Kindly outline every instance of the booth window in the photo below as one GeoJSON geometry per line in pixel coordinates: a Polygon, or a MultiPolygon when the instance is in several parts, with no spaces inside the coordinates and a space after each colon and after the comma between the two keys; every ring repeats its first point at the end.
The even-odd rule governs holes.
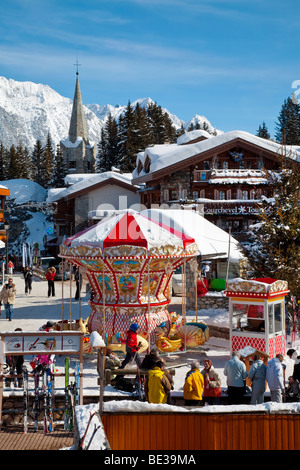
{"type": "Polygon", "coordinates": [[[264,332],[265,325],[264,318],[264,314],[263,305],[241,304],[233,303],[232,322],[232,326],[234,331],[245,331],[264,332]]]}
{"type": "Polygon", "coordinates": [[[282,332],[282,305],[283,304],[279,303],[274,305],[270,305],[268,310],[269,326],[269,334],[272,334],[282,332]]]}

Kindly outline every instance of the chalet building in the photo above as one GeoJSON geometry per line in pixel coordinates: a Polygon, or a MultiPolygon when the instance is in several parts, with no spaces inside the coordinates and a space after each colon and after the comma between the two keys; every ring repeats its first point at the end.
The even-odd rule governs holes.
{"type": "Polygon", "coordinates": [[[79,82],[78,71],[77,73],[76,84],[69,130],[68,138],[60,141],[60,147],[63,154],[66,167],[70,173],[75,173],[79,174],[86,173],[95,173],[96,149],[96,145],[89,141],[86,121],[79,82]]]}
{"type": "MultiPolygon", "coordinates": [[[[141,194],[141,203],[148,208],[165,204],[172,207],[179,204],[183,209],[189,205],[193,207],[197,204],[201,205],[204,217],[226,231],[230,229],[233,236],[241,242],[246,235],[247,229],[257,218],[257,202],[262,196],[271,197],[274,192],[265,176],[264,169],[278,171],[279,167],[278,155],[282,152],[281,146],[273,141],[263,139],[242,131],[234,131],[213,136],[202,130],[196,130],[179,137],[176,144],[153,146],[138,154],[132,184],[144,184],[141,194]]],[[[299,153],[293,152],[293,158],[297,157],[300,163],[299,153]]]]}
{"type": "Polygon", "coordinates": [[[56,204],[56,209],[53,215],[56,239],[52,241],[55,250],[62,243],[63,239],[71,236],[98,222],[107,216],[117,211],[131,207],[136,209],[140,208],[140,196],[138,192],[139,186],[132,185],[132,174],[123,174],[113,171],[103,173],[67,175],[65,179],[66,187],[61,189],[49,189],[48,194],[47,203],[56,204]]]}

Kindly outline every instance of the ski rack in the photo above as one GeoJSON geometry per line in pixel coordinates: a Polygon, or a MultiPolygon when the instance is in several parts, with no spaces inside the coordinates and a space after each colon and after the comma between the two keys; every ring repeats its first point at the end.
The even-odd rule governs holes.
{"type": "MultiPolygon", "coordinates": [[[[3,392],[5,378],[9,378],[10,374],[4,374],[3,371],[4,360],[6,355],[18,355],[29,356],[43,354],[53,354],[71,356],[79,356],[79,393],[78,404],[83,405],[83,343],[82,338],[84,334],[80,331],[56,331],[46,332],[42,331],[34,332],[15,331],[13,332],[1,332],[0,335],[0,428],[2,424],[3,392]]],[[[66,374],[55,374],[55,376],[63,376],[66,374]]],[[[28,373],[29,378],[35,374],[28,373]]],[[[18,374],[11,374],[14,378],[18,374]]],[[[15,412],[18,410],[11,410],[15,412]]]]}

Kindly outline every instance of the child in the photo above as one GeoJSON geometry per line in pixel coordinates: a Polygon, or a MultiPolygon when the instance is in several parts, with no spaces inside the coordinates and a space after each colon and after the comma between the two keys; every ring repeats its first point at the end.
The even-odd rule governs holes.
{"type": "Polygon", "coordinates": [[[137,344],[137,331],[139,327],[140,326],[136,323],[132,323],[129,330],[127,333],[126,348],[126,354],[125,358],[122,363],[120,368],[124,369],[123,368],[134,359],[139,369],[141,366],[141,359],[138,353],[139,347],[140,349],[141,343],[137,344]]]}

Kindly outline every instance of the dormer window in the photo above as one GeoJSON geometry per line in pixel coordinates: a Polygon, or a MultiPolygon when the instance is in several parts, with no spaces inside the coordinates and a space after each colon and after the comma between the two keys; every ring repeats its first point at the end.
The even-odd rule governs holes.
{"type": "Polygon", "coordinates": [[[151,161],[148,155],[147,155],[145,159],[144,165],[144,169],[146,173],[149,173],[150,169],[151,161]]]}
{"type": "Polygon", "coordinates": [[[142,171],[143,167],[141,160],[139,160],[137,166],[137,170],[138,174],[142,171]]]}

